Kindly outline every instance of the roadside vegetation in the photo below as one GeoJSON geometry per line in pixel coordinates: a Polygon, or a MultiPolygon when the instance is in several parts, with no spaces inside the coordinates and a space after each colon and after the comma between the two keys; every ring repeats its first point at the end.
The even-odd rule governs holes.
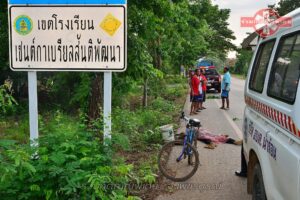
{"type": "Polygon", "coordinates": [[[238,53],[237,58],[232,72],[239,78],[245,79],[247,76],[248,70],[251,60],[253,53],[253,51],[251,50],[246,50],[242,49],[238,51],[238,53]]]}
{"type": "MultiPolygon", "coordinates": [[[[112,116],[113,126],[111,144],[107,146],[103,145],[102,118],[97,119],[89,123],[86,115],[79,110],[71,115],[61,110],[54,110],[40,114],[39,119],[39,128],[40,134],[39,147],[31,149],[28,143],[29,139],[28,115],[4,117],[0,118],[0,133],[1,137],[0,144],[0,168],[1,174],[0,195],[9,199],[91,199],[138,199],[138,196],[143,197],[155,195],[155,191],[149,195],[144,190],[130,191],[125,187],[129,184],[155,184],[158,174],[158,168],[156,162],[157,151],[163,141],[158,127],[165,124],[178,123],[178,116],[185,99],[185,95],[187,91],[186,84],[167,85],[158,92],[150,90],[149,93],[155,94],[160,97],[149,96],[150,100],[148,108],[143,108],[139,99],[142,88],[138,86],[132,90],[130,94],[115,106],[112,116]],[[136,98],[140,103],[136,103],[136,98]]],[[[178,82],[186,82],[183,78],[177,76],[178,82]]],[[[162,86],[163,82],[159,82],[162,86]]]]}

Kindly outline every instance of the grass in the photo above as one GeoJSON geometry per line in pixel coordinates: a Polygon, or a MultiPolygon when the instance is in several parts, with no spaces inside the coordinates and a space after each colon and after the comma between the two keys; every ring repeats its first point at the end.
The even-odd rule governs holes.
{"type": "Polygon", "coordinates": [[[221,99],[220,95],[208,95],[207,94],[206,99],[221,99]]]}
{"type": "Polygon", "coordinates": [[[16,119],[12,117],[0,119],[0,138],[2,139],[6,139],[15,140],[21,143],[27,143],[29,139],[29,122],[28,115],[23,115],[19,118],[21,118],[25,120],[16,120],[16,119]]]}

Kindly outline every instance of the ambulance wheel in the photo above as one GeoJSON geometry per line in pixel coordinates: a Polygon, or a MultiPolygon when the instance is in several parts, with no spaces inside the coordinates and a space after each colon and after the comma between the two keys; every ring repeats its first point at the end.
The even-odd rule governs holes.
{"type": "Polygon", "coordinates": [[[263,177],[260,165],[261,164],[257,163],[256,164],[253,171],[253,187],[252,200],[267,200],[265,192],[264,182],[263,181],[263,177]]]}

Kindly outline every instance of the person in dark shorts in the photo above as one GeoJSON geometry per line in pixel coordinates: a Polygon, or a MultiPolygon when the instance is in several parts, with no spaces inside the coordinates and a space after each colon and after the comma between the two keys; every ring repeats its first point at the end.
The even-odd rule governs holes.
{"type": "Polygon", "coordinates": [[[200,81],[199,88],[198,86],[199,94],[201,97],[198,102],[197,105],[196,113],[197,112],[201,112],[202,108],[203,98],[203,82],[204,82],[202,74],[201,76],[201,71],[199,67],[198,69],[195,70],[195,72],[197,76],[200,81]]]}
{"type": "MultiPolygon", "coordinates": [[[[198,106],[200,101],[202,101],[202,96],[199,91],[200,81],[197,75],[198,74],[194,74],[191,80],[191,98],[192,102],[190,114],[191,115],[197,114],[197,109],[199,108],[198,106]]],[[[197,70],[196,71],[197,73],[197,70]]]]}
{"type": "Polygon", "coordinates": [[[203,99],[201,104],[200,107],[201,110],[206,109],[203,105],[204,101],[205,103],[206,98],[207,84],[207,80],[205,76],[205,69],[201,69],[200,72],[202,74],[200,74],[202,82],[202,91],[203,99]]]}
{"type": "Polygon", "coordinates": [[[224,67],[224,73],[223,78],[221,83],[221,87],[222,91],[221,94],[222,102],[222,106],[219,108],[222,109],[229,109],[229,94],[231,82],[231,77],[229,71],[229,67],[224,67]],[[226,102],[227,107],[225,108],[225,100],[226,102]]]}
{"type": "Polygon", "coordinates": [[[192,86],[191,81],[194,74],[195,74],[194,70],[189,70],[189,75],[188,82],[190,89],[190,102],[192,102],[192,96],[193,98],[192,93],[192,86]]]}

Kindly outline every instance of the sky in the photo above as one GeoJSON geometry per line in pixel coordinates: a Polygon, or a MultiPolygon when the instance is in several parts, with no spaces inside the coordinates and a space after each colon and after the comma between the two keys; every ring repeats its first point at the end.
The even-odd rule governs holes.
{"type": "MultiPolygon", "coordinates": [[[[232,41],[236,46],[240,46],[242,42],[247,36],[247,32],[253,32],[254,30],[253,28],[249,28],[241,27],[240,25],[240,21],[241,17],[253,17],[257,11],[268,7],[268,5],[272,5],[277,3],[280,1],[278,0],[212,0],[212,4],[216,4],[220,7],[218,8],[227,8],[231,9],[230,18],[228,19],[229,27],[234,33],[236,40],[232,41]]],[[[235,52],[229,52],[228,57],[230,58],[234,58],[235,56],[235,52]]]]}

